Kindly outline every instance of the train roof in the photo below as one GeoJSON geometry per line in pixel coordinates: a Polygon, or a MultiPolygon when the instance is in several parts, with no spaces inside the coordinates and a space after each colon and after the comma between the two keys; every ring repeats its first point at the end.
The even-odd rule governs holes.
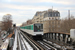
{"type": "MultiPolygon", "coordinates": [[[[32,23],[34,24],[25,25],[27,26],[35,24],[43,24],[41,23],[32,23]]],[[[20,27],[25,27],[23,26],[22,26],[20,27]]]]}

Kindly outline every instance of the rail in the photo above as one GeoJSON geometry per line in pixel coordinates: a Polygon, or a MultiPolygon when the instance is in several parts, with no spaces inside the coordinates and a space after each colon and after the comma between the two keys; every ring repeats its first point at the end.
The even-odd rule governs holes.
{"type": "Polygon", "coordinates": [[[25,34],[21,32],[23,36],[27,38],[27,40],[34,49],[41,50],[45,50],[41,47],[33,40],[25,34]]]}

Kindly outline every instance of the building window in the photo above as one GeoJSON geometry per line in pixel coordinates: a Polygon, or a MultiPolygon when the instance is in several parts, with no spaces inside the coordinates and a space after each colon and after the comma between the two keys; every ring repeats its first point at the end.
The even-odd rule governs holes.
{"type": "Polygon", "coordinates": [[[55,16],[56,18],[56,13],[55,16]]]}
{"type": "Polygon", "coordinates": [[[59,24],[58,27],[60,27],[59,24]]]}
{"type": "Polygon", "coordinates": [[[58,24],[60,24],[60,21],[58,21],[58,24]]]}
{"type": "Polygon", "coordinates": [[[53,17],[52,19],[54,19],[53,17]]]}
{"type": "Polygon", "coordinates": [[[37,22],[39,22],[38,20],[37,22]]]}
{"type": "Polygon", "coordinates": [[[48,30],[51,31],[51,30],[52,29],[48,30]]]}
{"type": "Polygon", "coordinates": [[[37,19],[39,19],[38,17],[37,19]]]}
{"type": "Polygon", "coordinates": [[[52,17],[52,13],[51,12],[50,17],[52,17]]]}
{"type": "Polygon", "coordinates": [[[52,24],[54,24],[54,21],[52,21],[52,24]]]}
{"type": "Polygon", "coordinates": [[[40,22],[42,22],[41,20],[40,22]]]}
{"type": "Polygon", "coordinates": [[[50,17],[49,19],[51,19],[50,17]]]}
{"type": "Polygon", "coordinates": [[[57,15],[60,16],[60,14],[57,15]]]}

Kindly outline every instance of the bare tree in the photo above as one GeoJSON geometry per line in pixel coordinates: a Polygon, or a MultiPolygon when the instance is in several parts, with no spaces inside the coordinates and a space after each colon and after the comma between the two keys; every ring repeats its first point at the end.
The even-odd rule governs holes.
{"type": "Polygon", "coordinates": [[[75,29],[75,20],[74,16],[70,16],[72,17],[66,18],[61,20],[61,32],[63,32],[70,33],[70,29],[75,29]]]}
{"type": "Polygon", "coordinates": [[[7,30],[6,31],[12,27],[12,18],[11,14],[8,14],[4,15],[2,19],[3,19],[3,30],[7,30]]]}

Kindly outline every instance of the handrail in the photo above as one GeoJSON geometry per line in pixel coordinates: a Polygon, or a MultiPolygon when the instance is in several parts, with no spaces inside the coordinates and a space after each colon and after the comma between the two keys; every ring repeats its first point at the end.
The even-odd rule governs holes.
{"type": "Polygon", "coordinates": [[[7,50],[9,43],[9,38],[7,38],[3,44],[2,43],[1,50],[7,50]]]}

